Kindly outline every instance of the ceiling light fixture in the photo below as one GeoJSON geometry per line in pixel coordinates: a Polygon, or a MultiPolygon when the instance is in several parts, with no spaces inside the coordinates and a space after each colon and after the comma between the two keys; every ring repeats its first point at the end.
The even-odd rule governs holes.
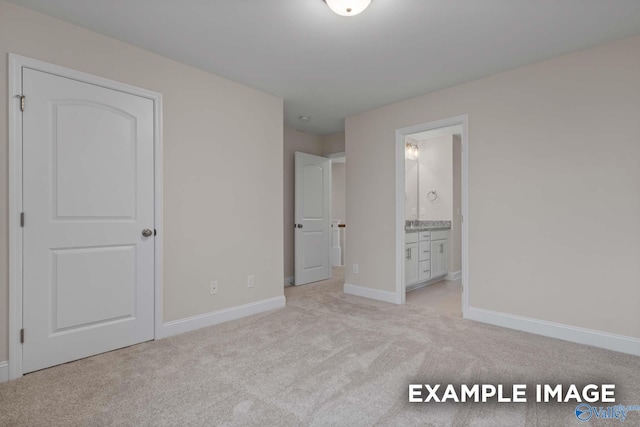
{"type": "Polygon", "coordinates": [[[324,0],[331,10],[337,14],[343,16],[354,16],[359,14],[365,10],[370,4],[372,0],[324,0]]]}

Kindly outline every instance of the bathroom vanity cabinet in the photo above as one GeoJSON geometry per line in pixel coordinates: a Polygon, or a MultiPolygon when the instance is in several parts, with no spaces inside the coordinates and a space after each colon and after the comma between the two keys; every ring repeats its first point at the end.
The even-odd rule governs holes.
{"type": "Polygon", "coordinates": [[[407,232],[405,236],[405,286],[409,290],[433,283],[442,279],[448,272],[448,266],[447,261],[449,230],[426,230],[422,231],[407,232]]]}

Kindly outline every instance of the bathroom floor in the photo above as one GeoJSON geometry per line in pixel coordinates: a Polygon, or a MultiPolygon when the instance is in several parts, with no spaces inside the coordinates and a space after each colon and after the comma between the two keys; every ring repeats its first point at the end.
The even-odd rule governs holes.
{"type": "Polygon", "coordinates": [[[461,282],[459,281],[443,281],[432,284],[425,287],[408,292],[406,296],[406,303],[412,305],[427,307],[447,314],[453,316],[462,317],[462,291],[461,282]]]}

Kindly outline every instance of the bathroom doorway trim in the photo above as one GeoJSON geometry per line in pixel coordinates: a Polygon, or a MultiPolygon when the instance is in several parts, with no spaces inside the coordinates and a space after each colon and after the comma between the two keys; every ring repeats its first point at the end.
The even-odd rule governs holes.
{"type": "Polygon", "coordinates": [[[404,267],[405,229],[405,139],[407,135],[458,125],[462,126],[461,147],[461,166],[462,171],[461,184],[462,232],[461,253],[462,268],[461,272],[462,290],[462,313],[464,318],[468,317],[470,283],[469,272],[469,226],[468,178],[469,164],[468,129],[468,114],[453,117],[402,128],[396,130],[395,146],[396,166],[396,271],[395,302],[399,304],[404,304],[406,300],[405,273],[404,267]]]}

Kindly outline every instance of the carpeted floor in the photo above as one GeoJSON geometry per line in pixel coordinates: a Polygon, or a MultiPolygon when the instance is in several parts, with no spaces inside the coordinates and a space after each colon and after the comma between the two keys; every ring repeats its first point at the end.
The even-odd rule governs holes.
{"type": "Polygon", "coordinates": [[[593,420],[586,423],[576,420],[574,403],[560,404],[460,404],[408,403],[408,383],[572,383],[611,382],[617,385],[618,403],[640,405],[640,358],[622,354],[467,321],[460,317],[460,289],[457,283],[443,282],[408,294],[407,304],[401,307],[342,294],[341,271],[332,280],[286,290],[287,308],[154,342],[150,342],[30,374],[19,380],[0,385],[0,425],[56,426],[151,425],[182,426],[224,425],[229,426],[277,426],[300,425],[327,426],[503,426],[640,425],[640,412],[630,413],[626,422],[593,420]]]}

